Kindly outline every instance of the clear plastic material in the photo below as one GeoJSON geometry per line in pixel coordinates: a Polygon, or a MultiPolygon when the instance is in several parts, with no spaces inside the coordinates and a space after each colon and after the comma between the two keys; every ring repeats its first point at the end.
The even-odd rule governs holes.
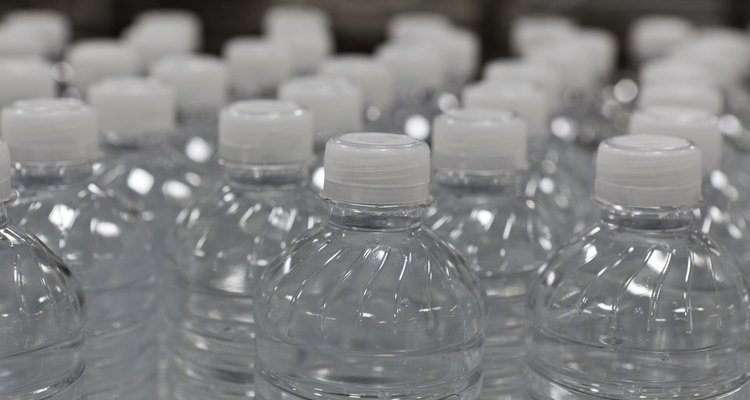
{"type": "Polygon", "coordinates": [[[254,393],[255,325],[252,313],[256,285],[262,272],[274,262],[295,238],[322,221],[325,211],[322,202],[308,186],[306,165],[286,165],[274,167],[230,165],[225,168],[226,176],[221,185],[188,211],[179,226],[179,245],[175,250],[170,265],[167,312],[170,323],[169,339],[170,357],[168,380],[173,398],[182,400],[221,399],[248,399],[254,393]]]}
{"type": "Polygon", "coordinates": [[[426,225],[458,249],[481,280],[487,297],[488,321],[483,362],[483,386],[481,399],[522,399],[526,387],[522,367],[525,357],[525,339],[528,334],[526,314],[526,298],[530,281],[552,251],[560,242],[561,236],[550,210],[542,208],[525,199],[519,189],[519,176],[511,172],[491,174],[475,174],[453,170],[438,171],[433,189],[436,204],[425,215],[426,225]]]}
{"type": "Polygon", "coordinates": [[[455,251],[422,226],[421,217],[424,205],[367,206],[329,202],[330,211],[326,223],[302,236],[262,277],[255,303],[255,320],[257,328],[256,396],[261,399],[308,399],[395,398],[407,400],[424,399],[476,399],[480,388],[482,342],[485,326],[485,311],[482,291],[477,280],[455,251]]]}
{"type": "Polygon", "coordinates": [[[33,232],[65,262],[82,285],[86,300],[86,364],[88,368],[83,389],[84,398],[99,400],[131,399],[136,400],[153,400],[156,395],[156,335],[154,322],[155,296],[155,264],[146,232],[135,210],[126,206],[95,183],[91,163],[74,164],[49,164],[15,165],[14,180],[20,197],[9,206],[9,216],[23,228],[33,232]]]}
{"type": "Polygon", "coordinates": [[[533,331],[529,357],[531,398],[535,400],[583,399],[587,400],[635,398],[649,400],[673,398],[686,399],[745,399],[749,396],[741,386],[747,381],[750,364],[748,349],[748,285],[733,257],[711,239],[699,233],[693,223],[693,208],[630,208],[608,206],[603,208],[602,219],[554,254],[541,273],[530,297],[533,331]]]}
{"type": "Polygon", "coordinates": [[[85,367],[83,354],[84,328],[83,294],[79,284],[73,277],[69,268],[33,235],[9,221],[6,211],[6,202],[0,205],[0,300],[0,397],[4,399],[82,400],[81,389],[85,367]]]}

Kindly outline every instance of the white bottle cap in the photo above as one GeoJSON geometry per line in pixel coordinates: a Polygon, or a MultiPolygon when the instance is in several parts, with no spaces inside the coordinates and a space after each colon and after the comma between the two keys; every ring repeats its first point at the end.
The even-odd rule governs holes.
{"type": "Polygon", "coordinates": [[[13,195],[10,179],[11,177],[11,159],[7,144],[3,141],[0,141],[0,201],[5,201],[10,199],[13,195]]]}
{"type": "Polygon", "coordinates": [[[172,88],[175,93],[179,111],[187,111],[218,110],[227,103],[228,95],[228,74],[224,63],[215,57],[206,55],[202,56],[174,56],[163,59],[156,63],[152,69],[152,75],[172,88]]]}
{"type": "Polygon", "coordinates": [[[285,83],[279,89],[279,99],[296,102],[312,112],[315,129],[315,139],[316,143],[323,143],[334,136],[361,130],[363,111],[363,101],[361,91],[351,83],[343,78],[317,77],[296,78],[285,83]]]}
{"type": "Polygon", "coordinates": [[[719,115],[723,113],[724,105],[722,94],[718,89],[710,84],[695,81],[693,82],[674,82],[655,84],[647,84],[643,86],[638,100],[641,107],[645,107],[662,104],[685,105],[703,109],[712,114],[719,115]]]}
{"type": "Polygon", "coordinates": [[[708,34],[703,34],[674,48],[669,54],[669,56],[706,66],[713,74],[716,81],[728,87],[736,84],[744,78],[750,65],[750,48],[747,44],[745,39],[740,39],[729,33],[723,34],[716,32],[708,34]]]}
{"type": "Polygon", "coordinates": [[[262,24],[265,35],[273,35],[287,31],[299,29],[308,30],[327,30],[331,24],[328,16],[323,10],[313,7],[301,5],[283,5],[270,8],[263,16],[262,24]]]}
{"type": "Polygon", "coordinates": [[[398,40],[405,39],[412,39],[416,37],[423,37],[426,35],[432,35],[443,30],[451,29],[451,23],[447,17],[441,14],[426,12],[406,12],[395,15],[388,21],[387,32],[389,38],[398,40]]]}
{"type": "Polygon", "coordinates": [[[58,163],[91,160],[98,154],[98,133],[97,118],[95,112],[76,99],[48,99],[23,100],[3,109],[0,132],[8,144],[14,161],[21,163],[58,163]]]}
{"type": "Polygon", "coordinates": [[[382,110],[390,109],[395,99],[395,90],[392,73],[383,63],[367,55],[341,55],[324,61],[319,70],[320,75],[346,79],[360,88],[367,104],[377,107],[382,110]]]}
{"type": "Polygon", "coordinates": [[[704,172],[709,173],[720,168],[722,148],[722,138],[716,117],[703,109],[681,105],[654,105],[643,108],[634,113],[630,122],[629,133],[641,135],[660,135],[680,137],[689,140],[701,150],[704,172]]]}
{"type": "Polygon", "coordinates": [[[332,36],[329,32],[321,30],[290,29],[286,31],[270,34],[270,39],[279,45],[287,48],[291,55],[293,73],[297,75],[310,74],[315,72],[318,68],[321,62],[325,59],[333,52],[335,47],[332,36]]]}
{"type": "Polygon", "coordinates": [[[511,111],[483,109],[455,109],[435,118],[432,148],[433,168],[493,173],[494,172],[524,170],[527,166],[527,140],[526,125],[520,117],[511,111]]]}
{"type": "Polygon", "coordinates": [[[203,33],[203,24],[199,15],[188,10],[182,9],[174,9],[163,8],[159,9],[150,9],[142,12],[136,16],[134,24],[153,24],[157,25],[170,24],[179,25],[183,26],[185,30],[193,33],[191,34],[200,37],[203,33]]]}
{"type": "Polygon", "coordinates": [[[70,22],[66,15],[58,11],[49,9],[25,9],[12,11],[6,14],[4,19],[4,23],[11,26],[16,25],[37,33],[44,40],[46,51],[48,56],[53,57],[61,54],[66,44],[72,35],[72,30],[70,22]]]}
{"type": "Polygon", "coordinates": [[[440,90],[446,85],[448,69],[442,50],[437,46],[429,46],[419,42],[402,42],[386,44],[378,49],[376,57],[390,69],[395,79],[397,88],[424,90],[440,90]]]}
{"type": "Polygon", "coordinates": [[[156,63],[160,60],[166,57],[179,56],[186,56],[192,53],[197,46],[186,28],[170,24],[156,24],[151,23],[132,26],[123,32],[123,39],[124,44],[132,49],[138,55],[139,71],[148,71],[156,63]]]}
{"type": "Polygon", "coordinates": [[[484,79],[488,81],[499,80],[514,80],[529,81],[540,87],[547,95],[547,101],[551,108],[555,108],[561,103],[562,99],[563,85],[562,78],[556,70],[547,65],[526,60],[518,59],[497,59],[487,63],[484,69],[484,79]]]}
{"type": "Polygon", "coordinates": [[[496,80],[486,81],[465,87],[462,95],[464,108],[485,108],[505,110],[510,110],[520,115],[527,125],[530,138],[544,138],[550,133],[549,126],[550,111],[547,102],[547,96],[541,89],[530,82],[517,80],[496,80]]]}
{"type": "Polygon", "coordinates": [[[444,56],[447,57],[446,63],[449,76],[463,83],[473,78],[480,62],[480,44],[477,35],[465,29],[455,28],[440,32],[434,39],[443,48],[444,56]]]}
{"type": "Polygon", "coordinates": [[[600,144],[596,159],[595,199],[602,203],[620,206],[645,208],[658,207],[681,207],[695,205],[701,200],[701,154],[699,149],[685,139],[666,136],[642,135],[625,135],[606,140],[600,144]]]}
{"type": "Polygon", "coordinates": [[[328,200],[366,205],[389,205],[423,203],[429,201],[430,160],[429,149],[425,143],[404,135],[377,133],[351,133],[330,140],[326,146],[324,166],[326,171],[324,188],[322,196],[328,200]]]}
{"type": "Polygon", "coordinates": [[[646,63],[641,69],[639,75],[639,79],[642,85],[646,85],[654,83],[683,82],[692,82],[696,81],[714,84],[717,83],[715,78],[711,71],[704,65],[692,63],[682,59],[672,58],[662,58],[646,63]]]}
{"type": "Polygon", "coordinates": [[[311,113],[291,101],[271,100],[250,100],[231,104],[222,110],[219,121],[219,155],[222,160],[235,163],[250,164],[283,164],[305,162],[312,159],[313,141],[313,119],[311,113]]]}
{"type": "Polygon", "coordinates": [[[0,63],[0,95],[0,107],[4,107],[12,105],[16,101],[24,99],[44,97],[54,97],[56,85],[52,75],[52,69],[50,65],[40,59],[30,58],[1,58],[0,63]]]}
{"type": "Polygon", "coordinates": [[[136,75],[138,71],[138,63],[137,56],[132,49],[118,42],[110,40],[87,40],[75,44],[69,52],[66,58],[73,71],[73,83],[78,91],[85,93],[89,86],[99,81],[103,78],[113,76],[127,76],[136,75]]]}
{"type": "Polygon", "coordinates": [[[523,57],[531,61],[548,65],[556,70],[563,78],[566,88],[572,88],[585,91],[591,91],[596,87],[598,78],[600,79],[598,67],[595,61],[595,57],[592,56],[590,47],[581,41],[574,39],[569,39],[535,46],[523,57]]]}
{"type": "Polygon", "coordinates": [[[587,28],[580,31],[574,38],[588,48],[590,56],[595,65],[596,70],[601,80],[607,81],[611,78],[615,70],[618,56],[619,48],[616,37],[610,32],[602,29],[587,28]]]}
{"type": "Polygon", "coordinates": [[[655,59],[666,54],[675,45],[687,39],[693,32],[693,28],[690,22],[680,17],[667,15],[649,15],[638,18],[629,30],[629,38],[630,52],[637,60],[642,62],[648,60],[655,59]]]}
{"type": "Polygon", "coordinates": [[[250,37],[238,37],[231,40],[225,45],[223,54],[228,66],[231,85],[240,94],[257,96],[276,88],[285,80],[292,76],[292,57],[287,47],[274,42],[263,39],[250,37]]]}
{"type": "Polygon", "coordinates": [[[33,57],[44,58],[47,54],[47,50],[44,39],[38,35],[31,32],[27,29],[18,29],[18,26],[12,26],[0,25],[0,57],[33,57]]]}
{"type": "Polygon", "coordinates": [[[88,94],[90,104],[97,112],[100,131],[105,132],[114,132],[120,135],[135,137],[144,135],[169,134],[175,130],[176,111],[175,98],[172,90],[160,82],[153,79],[136,77],[118,77],[105,79],[91,87],[88,94]]]}
{"type": "Polygon", "coordinates": [[[557,15],[525,15],[517,18],[513,23],[510,34],[511,48],[515,54],[525,55],[534,47],[574,35],[579,29],[576,23],[569,18],[557,15]]]}

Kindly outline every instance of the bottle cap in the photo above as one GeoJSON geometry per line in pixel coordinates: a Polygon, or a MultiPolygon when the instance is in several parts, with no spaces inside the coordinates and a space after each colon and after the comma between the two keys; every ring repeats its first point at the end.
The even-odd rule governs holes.
{"type": "Polygon", "coordinates": [[[249,100],[231,104],[222,110],[219,121],[219,157],[226,161],[247,164],[280,164],[304,162],[312,159],[313,141],[313,119],[311,114],[292,101],[272,100],[249,100]]]}
{"type": "Polygon", "coordinates": [[[601,80],[608,81],[612,76],[616,66],[619,49],[618,43],[616,37],[611,32],[601,29],[586,28],[582,30],[574,36],[574,40],[578,41],[588,48],[590,57],[601,80]]]}
{"type": "Polygon", "coordinates": [[[669,54],[670,57],[686,60],[686,62],[702,65],[712,72],[715,80],[728,87],[737,84],[746,76],[746,69],[750,68],[750,49],[746,43],[746,39],[739,40],[730,34],[724,35],[714,33],[709,35],[703,34],[674,48],[669,54]]]}
{"type": "Polygon", "coordinates": [[[693,28],[690,22],[680,17],[667,15],[647,15],[637,19],[632,26],[629,32],[630,53],[638,60],[642,62],[646,60],[655,59],[666,54],[671,47],[687,39],[693,32],[693,28]]]}
{"type": "Polygon", "coordinates": [[[0,58],[0,94],[0,107],[5,107],[11,105],[18,100],[43,97],[53,97],[55,94],[55,82],[52,75],[52,67],[47,63],[39,59],[31,58],[9,58],[0,58]]]}
{"type": "Polygon", "coordinates": [[[484,79],[488,81],[499,80],[518,80],[531,82],[544,90],[547,95],[549,107],[557,107],[562,101],[563,84],[561,76],[555,69],[543,64],[520,59],[499,59],[487,63],[484,70],[484,79]]]}
{"type": "Polygon", "coordinates": [[[465,29],[454,28],[440,32],[435,39],[440,47],[442,47],[444,55],[446,58],[446,67],[451,78],[462,83],[468,81],[473,78],[476,73],[480,60],[480,45],[478,37],[472,32],[465,29]]]}
{"type": "Polygon", "coordinates": [[[697,204],[701,198],[701,151],[686,139],[667,136],[641,135],[625,135],[606,140],[600,144],[596,159],[595,199],[600,202],[618,206],[648,208],[655,207],[683,207],[697,204]]]}
{"type": "Polygon", "coordinates": [[[631,118],[629,130],[630,134],[660,135],[680,137],[689,140],[701,150],[704,172],[709,173],[720,168],[722,147],[722,138],[717,119],[714,115],[702,109],[683,105],[666,105],[661,104],[644,107],[633,114],[631,118]]]}
{"type": "Polygon", "coordinates": [[[420,90],[440,90],[446,85],[448,69],[446,64],[444,54],[437,45],[427,45],[421,42],[400,42],[383,45],[377,51],[377,59],[383,62],[391,71],[394,77],[397,88],[410,88],[420,90]]]}
{"type": "Polygon", "coordinates": [[[388,21],[387,30],[389,38],[398,40],[405,39],[410,39],[432,35],[443,30],[447,30],[451,28],[451,22],[446,16],[437,13],[423,12],[407,12],[405,13],[400,13],[394,16],[388,21]]]}
{"type": "Polygon", "coordinates": [[[135,52],[138,58],[139,70],[145,72],[149,71],[158,61],[166,57],[182,56],[186,57],[194,51],[198,46],[188,30],[183,26],[172,24],[161,24],[150,23],[146,24],[137,24],[126,29],[123,33],[123,42],[135,52]]]}
{"type": "Polygon", "coordinates": [[[228,100],[228,74],[224,63],[212,56],[172,56],[161,60],[152,67],[152,75],[172,88],[175,93],[179,111],[186,111],[219,110],[228,100]]]}
{"type": "Polygon", "coordinates": [[[227,61],[229,72],[230,81],[233,88],[243,95],[260,95],[265,92],[276,88],[285,80],[292,76],[292,57],[287,47],[274,42],[262,39],[249,37],[238,37],[229,41],[224,48],[224,57],[227,61]]]}
{"type": "Polygon", "coordinates": [[[279,99],[296,102],[312,112],[315,129],[315,139],[316,143],[323,143],[334,136],[361,130],[363,111],[363,103],[361,91],[351,83],[343,79],[326,77],[308,77],[304,78],[296,78],[285,83],[279,89],[279,99]]]}
{"type": "Polygon", "coordinates": [[[482,109],[460,109],[450,111],[437,117],[435,121],[432,146],[432,154],[433,168],[483,172],[511,171],[522,170],[527,167],[527,142],[526,125],[520,117],[511,111],[482,109]]]}
{"type": "Polygon", "coordinates": [[[43,98],[45,99],[22,100],[9,107],[3,108],[0,132],[6,141],[15,162],[24,163],[44,163],[73,162],[93,159],[98,152],[98,135],[97,118],[95,112],[76,99],[61,99],[43,98]]]}
{"type": "Polygon", "coordinates": [[[282,34],[291,30],[328,30],[330,26],[330,21],[328,16],[323,10],[313,7],[301,5],[283,5],[270,8],[263,16],[262,24],[264,33],[268,35],[282,34]]]}
{"type": "Polygon", "coordinates": [[[171,89],[160,82],[153,79],[136,77],[115,77],[105,79],[91,87],[88,92],[90,105],[96,110],[99,123],[99,127],[102,132],[114,132],[120,135],[135,137],[156,134],[168,134],[175,130],[175,114],[176,108],[174,95],[171,89]]]}
{"type": "Polygon", "coordinates": [[[464,89],[462,96],[464,108],[484,108],[506,110],[510,110],[520,115],[528,127],[529,138],[538,138],[545,137],[550,133],[549,126],[550,111],[547,102],[547,96],[541,89],[530,82],[511,80],[494,80],[468,86],[464,89]]]}
{"type": "Polygon", "coordinates": [[[325,154],[325,182],[322,196],[328,200],[368,205],[390,205],[423,203],[429,201],[430,160],[429,149],[425,143],[404,135],[377,133],[350,133],[330,140],[327,144],[325,154]]]}
{"type": "Polygon", "coordinates": [[[7,144],[4,141],[0,140],[0,201],[4,201],[9,200],[12,196],[12,189],[10,180],[11,176],[11,159],[7,144]]]}
{"type": "MultiPolygon", "coordinates": [[[[183,9],[174,9],[163,8],[159,9],[151,9],[144,11],[137,15],[134,24],[137,25],[146,25],[150,24],[157,25],[171,25],[180,27],[192,37],[196,38],[198,43],[203,34],[203,24],[199,15],[193,12],[183,9]]],[[[198,50],[197,47],[192,50],[198,50]]]]}
{"type": "Polygon", "coordinates": [[[532,47],[524,57],[531,61],[547,65],[555,69],[562,77],[566,87],[584,91],[591,91],[596,87],[597,81],[601,77],[590,47],[581,41],[572,37],[567,40],[562,40],[532,47]]]}
{"type": "Polygon", "coordinates": [[[0,57],[31,57],[44,58],[47,51],[44,40],[33,32],[21,27],[15,26],[6,26],[0,24],[0,57]]]}
{"type": "Polygon", "coordinates": [[[711,71],[706,67],[700,64],[691,63],[681,59],[675,58],[663,58],[646,63],[641,69],[639,75],[639,79],[642,85],[675,82],[692,82],[696,81],[714,84],[717,83],[711,71]]]}
{"type": "Polygon", "coordinates": [[[73,84],[81,93],[85,93],[89,86],[99,81],[103,78],[113,76],[129,76],[136,75],[138,71],[138,61],[135,52],[130,48],[118,42],[111,40],[87,40],[74,45],[68,54],[66,58],[73,71],[73,84]]]}
{"type": "Polygon", "coordinates": [[[286,31],[272,34],[269,36],[271,40],[281,46],[286,47],[291,55],[292,69],[295,75],[311,74],[317,70],[321,62],[327,58],[334,50],[335,46],[331,35],[328,31],[316,30],[309,31],[302,29],[291,29],[286,31]]]}
{"type": "Polygon", "coordinates": [[[703,109],[712,114],[719,115],[723,113],[724,107],[724,101],[721,92],[715,87],[709,84],[696,81],[692,82],[674,82],[654,84],[647,84],[643,86],[638,100],[641,107],[664,104],[685,105],[703,109]]]}
{"type": "Polygon", "coordinates": [[[24,9],[20,10],[15,10],[5,14],[4,23],[8,26],[16,26],[36,35],[43,40],[47,56],[54,57],[61,54],[66,44],[72,35],[72,30],[70,21],[66,15],[58,11],[50,9],[24,9]]]}
{"type": "Polygon", "coordinates": [[[573,35],[577,32],[579,28],[575,22],[569,18],[558,15],[524,15],[517,18],[511,27],[510,38],[512,50],[515,54],[526,55],[534,47],[565,38],[573,35]]]}
{"type": "Polygon", "coordinates": [[[392,75],[389,69],[381,62],[371,57],[364,55],[343,55],[326,60],[320,67],[319,74],[323,76],[336,77],[346,79],[360,88],[364,97],[366,103],[384,110],[391,108],[395,99],[395,89],[392,75]]]}

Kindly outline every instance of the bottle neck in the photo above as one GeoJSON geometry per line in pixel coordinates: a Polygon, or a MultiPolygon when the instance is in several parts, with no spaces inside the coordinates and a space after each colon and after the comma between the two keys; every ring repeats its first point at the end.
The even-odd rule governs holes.
{"type": "Polygon", "coordinates": [[[133,150],[157,146],[167,141],[168,133],[127,134],[113,131],[105,131],[102,136],[104,144],[107,148],[122,150],[133,150]]]}
{"type": "Polygon", "coordinates": [[[514,195],[520,193],[521,189],[521,175],[516,171],[485,171],[481,172],[452,169],[436,169],[434,179],[437,184],[445,188],[459,190],[465,193],[489,193],[497,195],[514,195]]]}
{"type": "Polygon", "coordinates": [[[680,230],[687,229],[692,227],[698,205],[694,205],[681,207],[668,207],[646,208],[627,207],[605,204],[600,204],[602,221],[606,224],[622,229],[649,231],[680,230]]]}
{"type": "Polygon", "coordinates": [[[7,210],[9,204],[15,200],[15,193],[10,199],[2,201],[0,201],[0,227],[4,227],[10,222],[7,210]]]}
{"type": "Polygon", "coordinates": [[[330,224],[346,229],[364,231],[402,231],[416,228],[421,225],[422,213],[429,203],[380,206],[354,204],[328,200],[329,212],[328,220],[330,224]]]}
{"type": "Polygon", "coordinates": [[[87,160],[85,161],[58,163],[29,164],[17,163],[13,164],[13,169],[12,173],[13,179],[28,184],[55,185],[81,181],[87,181],[91,179],[94,172],[93,168],[94,164],[93,160],[87,160]]]}
{"type": "Polygon", "coordinates": [[[178,112],[178,122],[183,126],[187,125],[210,124],[215,124],[218,119],[218,108],[205,107],[207,108],[203,108],[183,109],[178,112]]]}
{"type": "Polygon", "coordinates": [[[289,187],[295,187],[304,186],[308,181],[309,169],[307,163],[298,163],[275,165],[263,165],[238,163],[222,160],[220,164],[227,182],[233,185],[246,187],[250,189],[263,190],[267,190],[272,188],[281,189],[289,187]]]}

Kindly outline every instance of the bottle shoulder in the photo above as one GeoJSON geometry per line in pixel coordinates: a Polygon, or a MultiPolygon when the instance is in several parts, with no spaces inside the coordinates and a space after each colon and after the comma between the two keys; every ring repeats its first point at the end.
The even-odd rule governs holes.
{"type": "Polygon", "coordinates": [[[694,350],[744,341],[748,327],[748,295],[750,291],[745,277],[734,259],[701,233],[690,229],[649,233],[621,230],[603,223],[589,228],[573,240],[556,251],[540,272],[530,297],[531,318],[535,327],[549,333],[594,346],[613,345],[631,349],[660,351],[673,349],[694,350]]]}
{"type": "Polygon", "coordinates": [[[264,275],[256,301],[256,316],[268,335],[287,341],[297,341],[319,347],[343,348],[360,338],[371,341],[372,345],[390,351],[440,348],[475,340],[483,334],[485,314],[482,291],[478,282],[459,255],[430,231],[421,227],[395,232],[367,232],[342,229],[325,223],[302,236],[264,275]]]}
{"type": "Polygon", "coordinates": [[[9,223],[0,229],[0,294],[3,311],[0,315],[0,323],[3,333],[0,337],[0,359],[24,352],[56,344],[80,335],[83,325],[83,298],[80,285],[66,265],[36,238],[23,229],[9,223]]]}

